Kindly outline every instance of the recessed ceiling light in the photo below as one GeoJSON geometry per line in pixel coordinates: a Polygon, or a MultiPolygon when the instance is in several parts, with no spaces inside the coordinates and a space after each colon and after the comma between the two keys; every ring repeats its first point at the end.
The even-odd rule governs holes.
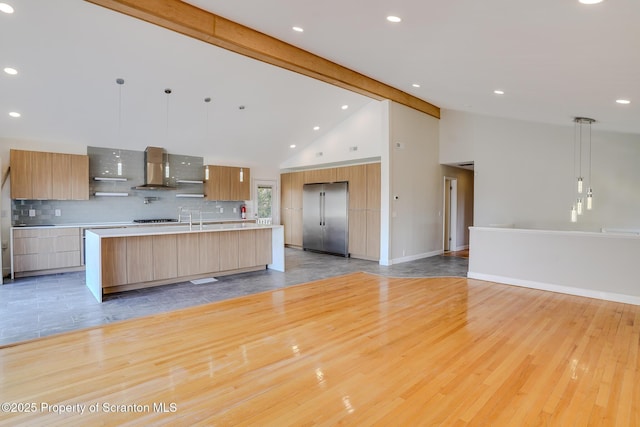
{"type": "Polygon", "coordinates": [[[296,145],[295,144],[291,144],[290,147],[291,148],[296,148],[296,145]]]}
{"type": "Polygon", "coordinates": [[[399,17],[391,15],[392,16],[387,16],[387,18],[386,18],[389,22],[398,23],[402,21],[403,20],[399,17]]]}
{"type": "Polygon", "coordinates": [[[5,13],[10,14],[14,12],[14,11],[13,7],[8,4],[4,3],[0,3],[0,11],[5,13]]]}
{"type": "Polygon", "coordinates": [[[504,95],[504,91],[500,90],[494,90],[494,94],[500,95],[504,95]]]}
{"type": "Polygon", "coordinates": [[[18,118],[21,117],[21,114],[17,112],[13,112],[13,111],[9,113],[10,116],[14,118],[18,118]]]}
{"type": "Polygon", "coordinates": [[[420,84],[414,83],[411,85],[415,88],[420,88],[421,86],[420,84]]]}
{"type": "Polygon", "coordinates": [[[19,72],[15,69],[10,67],[7,67],[3,69],[6,74],[13,75],[17,75],[18,73],[19,72]]]}
{"type": "Polygon", "coordinates": [[[297,32],[304,32],[304,29],[300,27],[296,26],[292,27],[293,30],[297,32]]]}
{"type": "Polygon", "coordinates": [[[601,3],[604,0],[579,0],[579,3],[588,5],[601,3]]]}
{"type": "Polygon", "coordinates": [[[350,107],[347,105],[342,105],[341,109],[344,110],[348,109],[350,107]]]}
{"type": "Polygon", "coordinates": [[[315,131],[319,130],[321,128],[318,126],[316,126],[312,129],[315,131]]]}
{"type": "Polygon", "coordinates": [[[616,101],[617,103],[626,105],[631,103],[631,101],[626,99],[617,99],[616,101]]]}

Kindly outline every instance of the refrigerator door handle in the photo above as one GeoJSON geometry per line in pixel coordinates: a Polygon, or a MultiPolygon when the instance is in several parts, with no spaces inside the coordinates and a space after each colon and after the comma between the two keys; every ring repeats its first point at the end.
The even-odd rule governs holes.
{"type": "Polygon", "coordinates": [[[325,212],[326,206],[326,194],[323,190],[322,195],[322,226],[326,226],[326,210],[325,212]]]}
{"type": "Polygon", "coordinates": [[[319,218],[320,222],[319,225],[322,226],[323,224],[323,193],[321,192],[319,192],[319,204],[318,202],[319,210],[319,218]]]}

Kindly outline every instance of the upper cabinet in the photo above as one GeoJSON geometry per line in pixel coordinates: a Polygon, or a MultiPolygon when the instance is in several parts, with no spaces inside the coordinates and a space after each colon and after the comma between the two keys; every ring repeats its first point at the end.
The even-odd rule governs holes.
{"type": "Polygon", "coordinates": [[[250,191],[250,168],[209,165],[204,167],[210,171],[204,175],[210,177],[205,180],[205,191],[207,200],[222,201],[233,201],[250,200],[251,196],[250,191]]]}
{"type": "Polygon", "coordinates": [[[89,156],[18,150],[10,150],[11,190],[11,199],[63,200],[89,200],[89,156]]]}
{"type": "Polygon", "coordinates": [[[329,183],[336,182],[337,172],[336,168],[327,168],[324,169],[307,170],[303,172],[304,184],[315,183],[329,183]]]}

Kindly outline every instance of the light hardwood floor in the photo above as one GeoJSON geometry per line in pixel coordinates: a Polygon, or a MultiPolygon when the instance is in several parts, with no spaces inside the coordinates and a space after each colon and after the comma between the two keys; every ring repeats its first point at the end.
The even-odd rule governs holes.
{"type": "Polygon", "coordinates": [[[49,337],[0,349],[0,402],[35,403],[36,413],[0,413],[0,423],[8,425],[118,425],[129,422],[135,425],[354,425],[413,426],[417,425],[568,426],[598,425],[627,426],[640,425],[640,307],[459,278],[386,278],[361,272],[288,288],[49,337]],[[87,405],[84,414],[68,413],[60,415],[44,410],[42,404],[87,405]],[[154,404],[165,404],[165,412],[154,412],[154,404]],[[90,404],[98,409],[90,414],[90,404]]]}

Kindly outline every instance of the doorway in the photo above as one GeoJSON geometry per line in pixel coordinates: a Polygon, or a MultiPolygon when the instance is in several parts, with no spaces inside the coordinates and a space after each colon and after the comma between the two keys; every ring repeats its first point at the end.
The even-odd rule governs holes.
{"type": "Polygon", "coordinates": [[[455,251],[458,245],[457,240],[457,178],[445,177],[444,182],[443,220],[443,248],[444,252],[455,251]]]}
{"type": "Polygon", "coordinates": [[[277,184],[276,180],[255,179],[254,182],[254,216],[259,223],[279,224],[279,204],[277,184]]]}

